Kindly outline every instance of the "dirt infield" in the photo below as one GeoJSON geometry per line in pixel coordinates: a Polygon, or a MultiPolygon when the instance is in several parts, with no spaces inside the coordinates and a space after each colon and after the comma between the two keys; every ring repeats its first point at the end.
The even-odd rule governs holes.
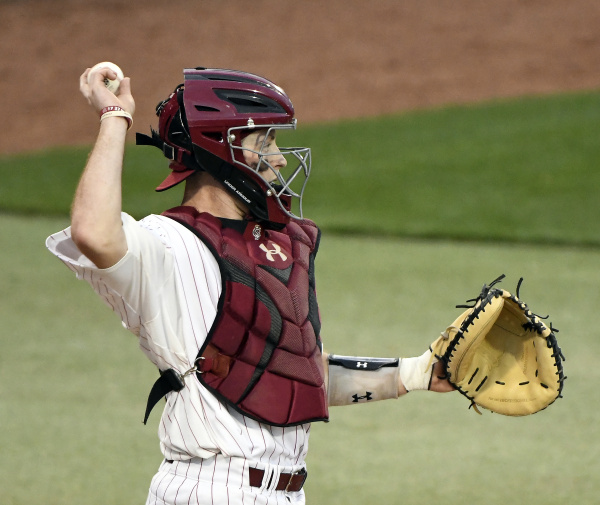
{"type": "Polygon", "coordinates": [[[181,81],[184,66],[213,66],[253,71],[280,83],[293,98],[300,123],[373,115],[450,103],[461,103],[492,98],[600,87],[600,4],[597,0],[504,0],[492,3],[475,0],[252,0],[108,0],[0,1],[0,95],[4,99],[0,154],[57,145],[69,145],[93,142],[97,119],[78,93],[78,77],[85,68],[105,59],[118,63],[131,78],[138,109],[133,127],[146,132],[154,122],[153,107],[181,81]]]}

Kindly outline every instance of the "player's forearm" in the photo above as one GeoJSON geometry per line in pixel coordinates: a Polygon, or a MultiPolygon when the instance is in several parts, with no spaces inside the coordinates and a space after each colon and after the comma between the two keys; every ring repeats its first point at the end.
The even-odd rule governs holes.
{"type": "Polygon", "coordinates": [[[413,390],[451,391],[453,387],[445,388],[446,381],[441,379],[437,375],[439,371],[440,365],[429,350],[421,356],[412,358],[374,358],[341,356],[324,354],[324,364],[329,406],[345,405],[397,398],[413,390]]]}
{"type": "Polygon", "coordinates": [[[121,222],[121,181],[125,140],[128,125],[126,119],[119,117],[112,117],[102,121],[98,137],[77,188],[71,211],[72,238],[81,251],[100,268],[106,268],[118,262],[128,250],[121,222]]]}

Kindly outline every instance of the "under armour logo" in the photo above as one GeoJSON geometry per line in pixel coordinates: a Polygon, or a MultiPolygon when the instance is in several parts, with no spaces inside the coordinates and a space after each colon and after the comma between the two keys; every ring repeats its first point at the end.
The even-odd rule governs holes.
{"type": "Polygon", "coordinates": [[[362,362],[358,361],[356,365],[358,369],[359,368],[367,368],[367,362],[362,362]]]}
{"type": "Polygon", "coordinates": [[[360,401],[360,400],[364,400],[369,401],[373,399],[372,397],[372,393],[367,391],[365,395],[364,396],[360,396],[356,394],[355,393],[352,397],[353,399],[353,403],[356,403],[360,401]]]}
{"type": "Polygon", "coordinates": [[[275,255],[279,255],[282,261],[286,261],[287,260],[287,256],[282,252],[281,253],[281,248],[278,244],[274,243],[273,244],[273,249],[268,249],[264,244],[260,244],[260,249],[264,251],[268,260],[274,262],[275,260],[273,256],[275,255]]]}

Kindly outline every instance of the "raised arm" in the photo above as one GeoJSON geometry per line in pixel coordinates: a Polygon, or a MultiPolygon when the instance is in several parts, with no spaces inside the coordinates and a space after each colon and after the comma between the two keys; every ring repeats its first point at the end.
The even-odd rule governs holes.
{"type": "MultiPolygon", "coordinates": [[[[127,117],[113,116],[101,120],[98,136],[77,188],[71,210],[71,236],[78,248],[99,268],[107,268],[117,263],[127,253],[127,245],[121,222],[121,179],[126,135],[129,124],[127,117]]],[[[116,79],[115,72],[107,68],[94,72],[90,83],[88,83],[89,68],[80,76],[80,91],[98,115],[107,107],[118,107],[133,116],[135,105],[131,92],[129,78],[123,78],[116,96],[104,86],[104,78],[116,79]]]]}

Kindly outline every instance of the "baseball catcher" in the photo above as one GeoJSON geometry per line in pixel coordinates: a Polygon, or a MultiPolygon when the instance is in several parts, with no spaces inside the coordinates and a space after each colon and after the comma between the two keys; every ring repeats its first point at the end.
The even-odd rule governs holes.
{"type": "Polygon", "coordinates": [[[504,274],[489,285],[484,285],[478,297],[467,302],[473,305],[456,306],[466,309],[431,346],[432,356],[442,361],[448,381],[471,401],[471,406],[480,414],[478,406],[507,416],[522,416],[532,414],[544,409],[561,396],[565,378],[562,364],[564,358],[555,335],[558,331],[550,323],[548,328],[519,298],[519,291],[523,278],[519,282],[515,294],[493,287],[503,279],[504,274]]]}
{"type": "Polygon", "coordinates": [[[122,175],[127,131],[132,125],[135,108],[129,77],[123,77],[115,95],[104,83],[121,77],[104,63],[96,72],[86,69],[80,78],[80,90],[100,118],[98,137],[81,176],[72,205],[71,226],[47,238],[48,249],[91,286],[139,340],[140,348],[161,373],[150,391],[144,422],[158,401],[165,399],[158,430],[162,459],[149,488],[147,505],[251,503],[262,504],[305,503],[306,457],[311,423],[328,420],[330,406],[354,405],[397,398],[413,391],[449,392],[458,389],[477,405],[514,416],[532,413],[550,404],[562,391],[562,358],[553,333],[514,296],[486,286],[473,307],[459,319],[421,357],[375,358],[328,354],[324,350],[316,291],[315,264],[321,236],[319,227],[303,215],[302,199],[311,168],[311,148],[278,146],[277,133],[296,130],[295,112],[289,96],[276,84],[258,75],[232,70],[200,67],[184,69],[183,80],[157,107],[158,131],[137,135],[137,144],[155,146],[169,161],[169,175],[156,189],[162,191],[184,183],[181,205],[138,220],[122,210],[122,175]]]}

